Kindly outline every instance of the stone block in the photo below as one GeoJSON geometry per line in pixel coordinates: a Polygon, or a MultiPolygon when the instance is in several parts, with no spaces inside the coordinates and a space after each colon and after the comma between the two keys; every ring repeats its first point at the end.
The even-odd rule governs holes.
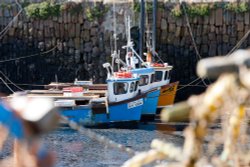
{"type": "Polygon", "coordinates": [[[8,36],[14,36],[15,32],[15,28],[9,28],[8,34],[10,35],[8,36]]]}
{"type": "Polygon", "coordinates": [[[81,28],[79,23],[75,24],[76,26],[76,31],[75,29],[76,32],[75,33],[76,37],[80,37],[80,28],[81,28]]]}
{"type": "Polygon", "coordinates": [[[229,41],[229,36],[227,35],[223,35],[223,41],[224,43],[228,43],[229,41]]]}
{"type": "Polygon", "coordinates": [[[75,24],[68,24],[69,28],[68,26],[69,30],[68,28],[69,32],[69,37],[73,38],[76,37],[76,28],[75,24]]]}
{"type": "Polygon", "coordinates": [[[91,36],[96,36],[98,33],[98,28],[91,28],[90,33],[91,36]]]}
{"type": "Polygon", "coordinates": [[[180,37],[181,33],[181,27],[178,26],[176,29],[175,35],[176,37],[180,37]]]}
{"type": "Polygon", "coordinates": [[[72,23],[70,11],[69,13],[68,11],[67,16],[67,23],[72,23]]]}
{"type": "Polygon", "coordinates": [[[78,16],[78,22],[79,24],[83,24],[84,22],[84,18],[82,13],[81,12],[78,16]]]}
{"type": "Polygon", "coordinates": [[[74,39],[74,43],[75,49],[79,50],[80,48],[80,39],[81,38],[77,37],[74,39]]]}
{"type": "Polygon", "coordinates": [[[175,24],[169,24],[169,32],[175,32],[176,27],[175,24]]]}
{"type": "Polygon", "coordinates": [[[87,52],[91,52],[92,50],[92,43],[90,42],[86,42],[88,43],[85,43],[84,47],[84,51],[87,52]]]}
{"type": "Polygon", "coordinates": [[[223,12],[222,8],[218,8],[216,11],[215,24],[217,26],[221,26],[223,23],[223,12]]]}
{"type": "Polygon", "coordinates": [[[163,19],[162,17],[161,22],[161,30],[166,30],[167,28],[167,23],[166,19],[163,19]]]}
{"type": "Polygon", "coordinates": [[[87,42],[90,40],[90,34],[89,30],[85,30],[81,32],[81,39],[82,37],[84,41],[87,42]]]}
{"type": "Polygon", "coordinates": [[[161,31],[161,33],[160,40],[162,44],[166,44],[167,42],[167,38],[168,34],[167,30],[165,30],[161,31]]]}
{"type": "Polygon", "coordinates": [[[244,21],[246,25],[249,25],[249,21],[250,17],[249,16],[249,12],[245,12],[244,17],[244,21]]]}
{"type": "Polygon", "coordinates": [[[237,22],[236,26],[237,24],[237,31],[243,31],[244,29],[244,24],[241,20],[240,22],[237,22]]]}
{"type": "Polygon", "coordinates": [[[238,32],[237,35],[237,39],[240,40],[243,38],[244,34],[244,32],[238,32]]]}
{"type": "Polygon", "coordinates": [[[217,45],[216,42],[211,42],[209,45],[209,53],[208,51],[209,55],[210,56],[216,56],[217,45]]]}

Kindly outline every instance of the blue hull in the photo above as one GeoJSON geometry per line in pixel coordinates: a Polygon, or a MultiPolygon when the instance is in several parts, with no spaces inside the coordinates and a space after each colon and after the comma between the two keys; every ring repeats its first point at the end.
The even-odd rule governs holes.
{"type": "Polygon", "coordinates": [[[155,90],[153,91],[148,93],[146,97],[145,99],[144,97],[144,104],[142,110],[142,115],[155,115],[156,113],[158,101],[160,94],[160,90],[155,90]]]}
{"type": "Polygon", "coordinates": [[[109,106],[107,113],[105,108],[105,113],[95,114],[93,114],[92,109],[89,107],[80,107],[69,109],[62,109],[61,113],[65,116],[74,121],[80,123],[87,125],[95,125],[105,123],[115,122],[132,121],[139,121],[141,118],[141,113],[144,101],[143,98],[136,100],[126,103],[122,103],[109,106]]]}

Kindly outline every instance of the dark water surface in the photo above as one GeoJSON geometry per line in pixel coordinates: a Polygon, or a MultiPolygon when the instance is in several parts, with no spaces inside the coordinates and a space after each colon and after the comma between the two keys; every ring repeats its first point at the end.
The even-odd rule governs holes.
{"type": "MultiPolygon", "coordinates": [[[[52,133],[45,136],[44,141],[51,151],[52,149],[56,154],[57,159],[57,163],[56,167],[115,167],[120,166],[127,160],[132,157],[126,153],[114,148],[110,148],[77,132],[73,130],[68,127],[60,127],[52,133]]],[[[156,130],[155,126],[147,125],[143,125],[136,128],[112,128],[100,129],[102,128],[94,129],[92,128],[91,130],[112,140],[116,142],[124,145],[136,151],[145,151],[150,149],[150,144],[152,140],[156,138],[165,140],[165,141],[173,143],[180,147],[183,143],[183,138],[179,136],[174,135],[161,131],[156,130]]]]}

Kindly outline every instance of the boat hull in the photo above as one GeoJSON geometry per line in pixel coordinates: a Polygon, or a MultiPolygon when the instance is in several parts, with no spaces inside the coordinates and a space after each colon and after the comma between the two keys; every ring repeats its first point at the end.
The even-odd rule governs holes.
{"type": "Polygon", "coordinates": [[[174,83],[170,83],[161,87],[160,92],[160,94],[158,104],[158,108],[162,108],[168,106],[173,105],[175,98],[177,90],[177,89],[179,82],[172,82],[174,83]]]}
{"type": "Polygon", "coordinates": [[[98,109],[94,109],[91,105],[83,107],[71,108],[62,108],[61,115],[65,116],[71,120],[84,125],[92,126],[105,123],[119,122],[138,121],[141,119],[141,115],[142,109],[144,102],[144,98],[136,98],[138,99],[133,99],[130,101],[109,104],[108,109],[105,108],[107,107],[103,104],[98,107],[98,109]]]}
{"type": "Polygon", "coordinates": [[[157,106],[158,101],[160,93],[160,90],[156,89],[154,90],[153,90],[147,93],[147,95],[144,99],[144,104],[142,109],[142,113],[143,117],[147,115],[154,115],[156,114],[157,106]]]}

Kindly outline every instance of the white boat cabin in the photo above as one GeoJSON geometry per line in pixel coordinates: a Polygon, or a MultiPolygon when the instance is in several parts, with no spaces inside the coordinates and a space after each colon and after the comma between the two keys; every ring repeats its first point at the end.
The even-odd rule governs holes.
{"type": "Polygon", "coordinates": [[[148,67],[150,68],[141,68],[133,69],[130,71],[134,74],[137,74],[140,79],[139,82],[139,90],[144,93],[145,92],[146,92],[152,89],[152,88],[156,88],[151,84],[155,81],[155,72],[154,68],[148,67]]]}
{"type": "Polygon", "coordinates": [[[109,102],[117,102],[129,99],[134,97],[138,95],[139,93],[138,84],[139,86],[139,77],[123,78],[111,77],[107,79],[108,91],[107,89],[108,96],[107,94],[109,102]]]}
{"type": "Polygon", "coordinates": [[[160,87],[165,85],[169,83],[170,83],[170,71],[172,70],[173,66],[170,66],[166,64],[162,65],[161,67],[159,66],[153,66],[155,65],[151,66],[154,68],[155,72],[155,82],[151,83],[153,84],[153,87],[160,87]]]}

